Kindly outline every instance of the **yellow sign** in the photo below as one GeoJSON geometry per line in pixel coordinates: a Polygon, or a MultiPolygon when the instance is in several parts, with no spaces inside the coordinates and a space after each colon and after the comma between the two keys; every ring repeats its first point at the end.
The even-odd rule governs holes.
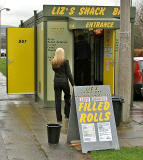
{"type": "Polygon", "coordinates": [[[87,103],[88,102],[83,103],[85,102],[80,102],[78,107],[78,111],[81,112],[81,111],[85,112],[89,112],[87,113],[81,113],[80,116],[80,123],[98,122],[109,121],[111,113],[108,111],[110,107],[110,103],[107,101],[103,102],[99,102],[98,104],[98,106],[96,102],[93,103],[93,106],[91,102],[87,103]],[[94,111],[96,111],[101,111],[98,113],[94,111]],[[104,112],[104,113],[102,112],[103,110],[104,112]]]}
{"type": "Polygon", "coordinates": [[[98,8],[92,7],[81,7],[79,13],[77,14],[82,15],[104,15],[104,13],[106,9],[105,7],[96,7],[98,8]]]}
{"type": "Polygon", "coordinates": [[[34,92],[34,29],[32,28],[8,28],[7,33],[7,39],[8,45],[7,43],[8,53],[8,93],[28,93],[33,94],[34,92]]]}
{"type": "Polygon", "coordinates": [[[86,24],[86,28],[113,28],[114,26],[114,22],[87,22],[86,24]]]}
{"type": "MultiPolygon", "coordinates": [[[[69,14],[68,15],[70,16],[75,15],[75,14],[81,16],[89,15],[90,16],[104,16],[106,14],[106,10],[108,13],[107,7],[78,7],[70,6],[72,7],[62,6],[55,6],[51,9],[51,13],[53,16],[58,15],[56,16],[60,15],[61,16],[69,14]]],[[[120,15],[120,9],[118,8],[114,8],[112,14],[112,15],[117,16],[115,15],[120,15]]]]}
{"type": "Polygon", "coordinates": [[[120,9],[118,8],[114,8],[113,13],[112,11],[112,15],[117,16],[115,15],[120,15],[120,9]]]}

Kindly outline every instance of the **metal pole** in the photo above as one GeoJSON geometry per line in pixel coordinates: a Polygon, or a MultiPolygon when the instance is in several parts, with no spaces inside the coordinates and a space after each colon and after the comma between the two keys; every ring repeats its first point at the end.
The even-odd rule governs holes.
{"type": "Polygon", "coordinates": [[[119,89],[118,92],[119,95],[124,97],[125,101],[125,102],[123,105],[122,121],[127,122],[129,119],[130,110],[131,100],[131,95],[132,77],[132,64],[131,45],[131,33],[130,14],[130,0],[120,0],[120,12],[121,10],[120,19],[120,35],[119,54],[119,70],[118,74],[119,79],[118,84],[119,89]]]}
{"type": "Polygon", "coordinates": [[[20,26],[22,29],[23,25],[23,20],[20,20],[20,26]]]}
{"type": "Polygon", "coordinates": [[[0,58],[1,56],[1,9],[0,11],[0,58]]]}
{"type": "Polygon", "coordinates": [[[39,101],[38,100],[38,95],[37,84],[38,86],[37,79],[37,12],[35,9],[34,14],[34,50],[35,56],[34,54],[35,60],[35,102],[39,101]]]}

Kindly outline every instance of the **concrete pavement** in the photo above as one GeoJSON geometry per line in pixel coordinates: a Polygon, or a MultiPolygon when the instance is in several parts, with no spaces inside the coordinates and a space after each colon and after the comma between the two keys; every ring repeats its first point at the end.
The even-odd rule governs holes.
{"type": "Polygon", "coordinates": [[[38,104],[35,104],[32,96],[28,95],[24,96],[20,95],[6,95],[6,81],[4,76],[0,73],[0,145],[1,143],[0,150],[0,160],[57,160],[61,159],[64,160],[91,160],[89,154],[85,155],[81,154],[81,152],[76,150],[76,149],[69,146],[66,142],[67,121],[64,120],[61,134],[60,141],[58,145],[52,145],[48,144],[47,131],[46,124],[49,123],[55,122],[55,110],[48,108],[44,108],[38,104]]]}
{"type": "MultiPolygon", "coordinates": [[[[67,124],[66,120],[63,121],[62,133],[61,131],[60,141],[58,145],[49,145],[48,142],[46,124],[49,123],[55,123],[56,121],[55,111],[54,108],[46,108],[41,105],[34,103],[33,96],[28,95],[24,96],[20,95],[6,95],[6,81],[4,76],[0,72],[0,160],[60,160],[58,159],[67,160],[88,160],[92,159],[89,153],[86,155],[82,154],[80,149],[78,150],[74,148],[69,146],[66,142],[67,124]]],[[[120,146],[143,146],[143,124],[142,126],[143,118],[143,102],[135,102],[131,112],[131,118],[130,123],[122,124],[117,128],[120,146]]]]}
{"type": "MultiPolygon", "coordinates": [[[[119,127],[117,127],[117,130],[119,142],[120,147],[123,146],[131,146],[129,147],[138,146],[143,146],[143,101],[137,101],[139,102],[134,102],[134,104],[131,110],[130,117],[130,119],[128,123],[123,123],[122,121],[119,127]]],[[[54,121],[51,121],[54,116],[55,117],[55,110],[52,108],[40,108],[39,110],[37,105],[37,112],[42,115],[43,118],[44,116],[45,121],[52,122],[56,122],[55,118],[52,120],[54,121]],[[50,116],[47,116],[48,115],[50,116]]],[[[66,128],[65,126],[63,129],[63,133],[66,128]]],[[[65,122],[62,124],[66,126],[65,122]]]]}
{"type": "Polygon", "coordinates": [[[133,107],[131,109],[130,115],[130,119],[129,123],[123,124],[121,123],[120,127],[118,127],[118,134],[120,142],[120,146],[143,146],[143,101],[141,98],[140,101],[136,101],[133,103],[133,107]]]}

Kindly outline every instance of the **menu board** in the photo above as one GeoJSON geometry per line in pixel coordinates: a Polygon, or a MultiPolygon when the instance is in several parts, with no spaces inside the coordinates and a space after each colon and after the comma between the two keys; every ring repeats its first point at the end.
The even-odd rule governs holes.
{"type": "Polygon", "coordinates": [[[48,57],[48,61],[51,61],[54,57],[55,52],[57,48],[63,48],[65,50],[65,54],[66,58],[70,58],[69,54],[70,55],[72,51],[72,37],[71,39],[72,34],[68,29],[67,25],[69,24],[67,22],[55,21],[57,22],[53,21],[48,21],[48,25],[47,32],[48,32],[47,37],[47,49],[48,57]]]}
{"type": "Polygon", "coordinates": [[[79,139],[81,140],[82,152],[84,153],[88,153],[86,152],[94,150],[115,149],[119,149],[119,146],[117,134],[113,108],[112,104],[112,100],[109,86],[101,85],[97,86],[75,86],[74,89],[74,95],[73,93],[71,108],[69,125],[68,134],[68,142],[79,139]]]}
{"type": "Polygon", "coordinates": [[[59,40],[58,40],[54,38],[48,38],[48,51],[47,49],[48,53],[48,57],[49,61],[52,61],[50,60],[54,58],[54,54],[56,50],[56,49],[61,47],[66,48],[68,44],[68,41],[66,40],[62,40],[62,38],[59,40]]]}

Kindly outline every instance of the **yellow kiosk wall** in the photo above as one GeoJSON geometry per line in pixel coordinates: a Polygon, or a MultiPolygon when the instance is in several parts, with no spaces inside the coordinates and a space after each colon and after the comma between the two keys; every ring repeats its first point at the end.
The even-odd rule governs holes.
{"type": "Polygon", "coordinates": [[[32,28],[8,28],[7,33],[7,37],[8,47],[7,45],[8,53],[8,61],[7,65],[8,69],[7,73],[8,79],[7,81],[8,85],[8,93],[29,93],[33,94],[34,92],[34,29],[32,28]]]}
{"type": "Polygon", "coordinates": [[[114,62],[115,56],[114,58],[115,52],[115,30],[105,29],[104,32],[104,69],[103,84],[106,85],[110,85],[111,92],[114,96],[114,62]]]}

